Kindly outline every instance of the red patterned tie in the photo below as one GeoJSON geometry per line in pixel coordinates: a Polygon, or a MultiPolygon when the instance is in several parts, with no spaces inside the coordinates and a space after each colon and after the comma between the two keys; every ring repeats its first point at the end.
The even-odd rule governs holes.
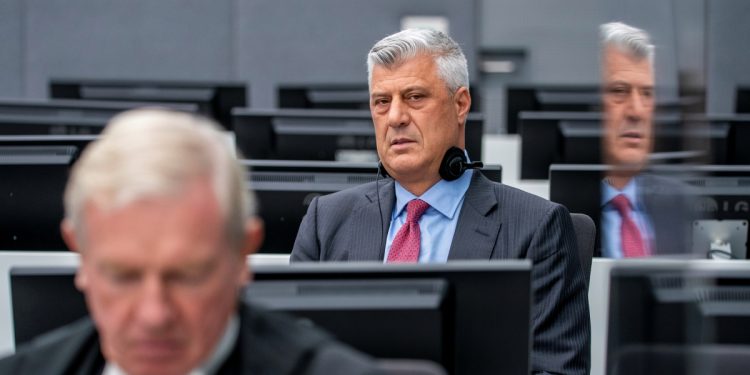
{"type": "Polygon", "coordinates": [[[429,204],[419,199],[414,199],[407,204],[407,217],[406,221],[395,236],[390,249],[387,260],[388,263],[395,262],[414,263],[418,262],[420,247],[420,229],[418,221],[429,206],[429,204]]]}
{"type": "Polygon", "coordinates": [[[631,203],[625,195],[620,194],[611,200],[613,205],[618,211],[621,217],[621,242],[623,253],[623,257],[629,258],[634,257],[643,257],[647,255],[644,245],[644,242],[640,232],[635,222],[631,217],[631,203]]]}

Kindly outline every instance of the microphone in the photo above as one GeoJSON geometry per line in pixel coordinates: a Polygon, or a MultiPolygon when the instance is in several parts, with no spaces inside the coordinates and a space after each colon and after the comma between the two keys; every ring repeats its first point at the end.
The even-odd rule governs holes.
{"type": "Polygon", "coordinates": [[[457,147],[452,147],[447,150],[440,166],[439,173],[444,180],[451,181],[458,179],[467,169],[475,169],[482,168],[484,164],[480,161],[468,162],[463,150],[457,147]]]}

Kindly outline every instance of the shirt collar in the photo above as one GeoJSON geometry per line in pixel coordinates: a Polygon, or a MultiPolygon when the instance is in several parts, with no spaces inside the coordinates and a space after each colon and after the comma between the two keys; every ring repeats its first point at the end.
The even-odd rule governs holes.
{"type": "Polygon", "coordinates": [[[607,206],[610,201],[618,195],[623,194],[630,202],[633,209],[638,211],[642,210],[638,192],[637,181],[638,177],[637,176],[633,178],[624,186],[622,190],[618,190],[605,181],[607,180],[602,180],[602,198],[601,203],[602,207],[607,206]]]}
{"type": "MultiPolygon", "coordinates": [[[[398,217],[405,208],[409,201],[419,198],[429,204],[431,208],[435,209],[448,219],[453,219],[464,196],[470,184],[474,170],[468,169],[456,180],[452,181],[440,180],[423,194],[418,197],[408,191],[396,181],[395,185],[396,199],[396,206],[391,218],[398,217]]],[[[468,162],[468,155],[464,149],[468,162]]]]}
{"type": "MultiPolygon", "coordinates": [[[[229,356],[237,340],[239,333],[239,318],[237,313],[234,313],[228,322],[223,334],[210,357],[197,368],[189,372],[188,375],[211,375],[216,373],[229,356]]],[[[127,373],[115,363],[108,361],[101,375],[127,375],[127,373]]]]}

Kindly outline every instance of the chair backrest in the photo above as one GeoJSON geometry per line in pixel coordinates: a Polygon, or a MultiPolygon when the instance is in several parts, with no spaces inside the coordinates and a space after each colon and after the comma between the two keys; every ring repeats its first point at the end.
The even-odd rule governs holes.
{"type": "Polygon", "coordinates": [[[579,213],[570,213],[575,232],[578,245],[579,256],[584,272],[587,287],[589,285],[589,281],[592,261],[596,240],[596,226],[592,218],[585,214],[579,213]]]}

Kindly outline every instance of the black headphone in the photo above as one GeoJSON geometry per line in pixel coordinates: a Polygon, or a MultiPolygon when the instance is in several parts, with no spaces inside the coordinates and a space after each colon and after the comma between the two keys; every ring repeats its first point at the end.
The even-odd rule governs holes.
{"type": "MultiPolygon", "coordinates": [[[[439,171],[441,178],[447,181],[452,181],[458,179],[466,170],[482,168],[484,164],[480,161],[468,163],[464,151],[457,147],[451,147],[446,152],[440,164],[439,171]]],[[[388,173],[380,161],[378,164],[378,171],[381,177],[390,177],[388,173]]]]}

